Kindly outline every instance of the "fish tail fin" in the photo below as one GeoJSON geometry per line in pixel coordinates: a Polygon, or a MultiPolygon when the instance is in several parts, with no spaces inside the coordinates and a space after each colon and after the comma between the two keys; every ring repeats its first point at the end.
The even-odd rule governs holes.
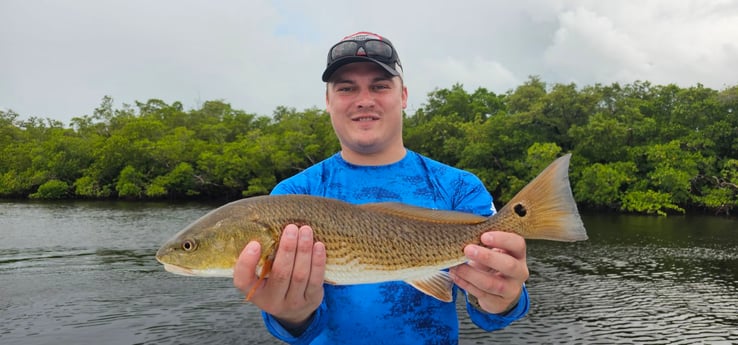
{"type": "Polygon", "coordinates": [[[494,218],[499,218],[502,224],[497,225],[515,232],[528,239],[543,239],[561,241],[582,241],[588,238],[570,187],[568,175],[568,169],[571,153],[559,158],[552,163],[505,205],[494,218]]]}

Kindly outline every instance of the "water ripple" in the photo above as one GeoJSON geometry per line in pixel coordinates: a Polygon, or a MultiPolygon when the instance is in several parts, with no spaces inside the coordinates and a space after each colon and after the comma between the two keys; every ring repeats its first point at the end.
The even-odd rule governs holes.
{"type": "MultiPolygon", "coordinates": [[[[258,309],[244,302],[230,279],[184,277],[166,273],[153,257],[159,244],[210,208],[194,205],[81,203],[75,204],[4,203],[2,234],[6,240],[0,243],[0,344],[236,344],[272,344],[276,341],[265,331],[258,309]]],[[[666,219],[604,215],[585,219],[591,240],[581,243],[529,242],[528,262],[531,275],[527,284],[532,301],[529,315],[506,329],[491,333],[480,330],[469,321],[464,307],[460,306],[460,344],[727,344],[738,343],[738,241],[735,221],[711,218],[666,219]]]]}
{"type": "MultiPolygon", "coordinates": [[[[662,250],[652,250],[628,247],[592,247],[590,253],[567,256],[554,248],[531,248],[533,257],[529,257],[530,278],[528,286],[533,302],[529,316],[506,329],[495,333],[487,338],[504,343],[540,343],[542,339],[549,339],[553,343],[702,343],[727,343],[738,340],[738,293],[734,280],[729,281],[731,273],[721,270],[726,277],[714,277],[716,262],[723,265],[736,265],[736,256],[717,249],[719,260],[713,260],[715,250],[700,250],[692,255],[672,255],[677,253],[685,254],[686,249],[667,248],[662,250]]],[[[484,335],[468,323],[463,325],[466,332],[476,333],[480,340],[484,335]]],[[[469,344],[483,342],[463,342],[469,344]]]]}

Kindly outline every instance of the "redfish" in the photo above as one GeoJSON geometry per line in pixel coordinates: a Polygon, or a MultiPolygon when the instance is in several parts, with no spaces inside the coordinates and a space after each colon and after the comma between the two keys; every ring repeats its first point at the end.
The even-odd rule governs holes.
{"type": "Polygon", "coordinates": [[[501,209],[489,218],[461,212],[427,209],[394,202],[356,205],[333,199],[304,195],[281,195],[246,198],[227,204],[208,213],[178,233],[158,250],[156,257],[169,272],[186,275],[232,277],[234,265],[242,249],[251,241],[258,241],[262,249],[260,263],[262,280],[267,276],[277,249],[281,233],[287,224],[308,225],[313,229],[315,240],[325,244],[327,260],[325,276],[325,283],[343,285],[398,281],[405,281],[421,291],[442,301],[451,301],[453,282],[444,269],[467,262],[462,249],[469,244],[481,244],[480,236],[487,231],[504,231],[518,234],[526,239],[540,239],[560,241],[582,241],[588,238],[571,191],[568,176],[569,154],[557,159],[526,186],[501,209]]]}

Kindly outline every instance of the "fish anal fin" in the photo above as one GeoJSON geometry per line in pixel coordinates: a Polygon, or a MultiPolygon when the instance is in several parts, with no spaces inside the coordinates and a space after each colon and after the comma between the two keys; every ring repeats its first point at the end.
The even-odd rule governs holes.
{"type": "Polygon", "coordinates": [[[403,203],[393,202],[383,202],[381,203],[371,203],[359,205],[358,207],[368,210],[397,216],[414,220],[438,223],[461,224],[479,224],[489,219],[475,214],[455,211],[441,210],[437,210],[409,205],[403,203]]]}
{"type": "Polygon", "coordinates": [[[444,271],[434,272],[432,275],[412,280],[407,280],[406,282],[418,290],[443,302],[452,302],[453,282],[448,273],[444,271]]]}

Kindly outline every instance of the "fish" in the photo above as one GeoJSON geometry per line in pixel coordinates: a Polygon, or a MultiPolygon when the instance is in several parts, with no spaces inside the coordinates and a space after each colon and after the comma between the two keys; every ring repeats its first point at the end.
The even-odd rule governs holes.
{"type": "MultiPolygon", "coordinates": [[[[481,234],[490,231],[503,231],[515,233],[526,239],[537,239],[572,242],[586,240],[588,236],[578,211],[569,183],[568,170],[571,153],[558,158],[522,189],[499,211],[488,217],[463,212],[431,209],[394,202],[369,203],[357,205],[334,199],[307,195],[271,195],[246,198],[231,202],[211,211],[187,226],[163,244],[156,254],[156,259],[163,264],[165,270],[176,274],[192,276],[233,277],[233,268],[243,248],[251,241],[258,241],[262,248],[257,273],[260,280],[267,278],[277,250],[281,234],[286,225],[311,226],[315,240],[324,243],[326,252],[325,283],[337,285],[365,284],[392,281],[404,281],[424,293],[445,302],[452,301],[453,282],[446,269],[468,261],[462,250],[469,244],[481,245],[481,234]]],[[[256,288],[247,295],[248,301],[256,288]]]]}

